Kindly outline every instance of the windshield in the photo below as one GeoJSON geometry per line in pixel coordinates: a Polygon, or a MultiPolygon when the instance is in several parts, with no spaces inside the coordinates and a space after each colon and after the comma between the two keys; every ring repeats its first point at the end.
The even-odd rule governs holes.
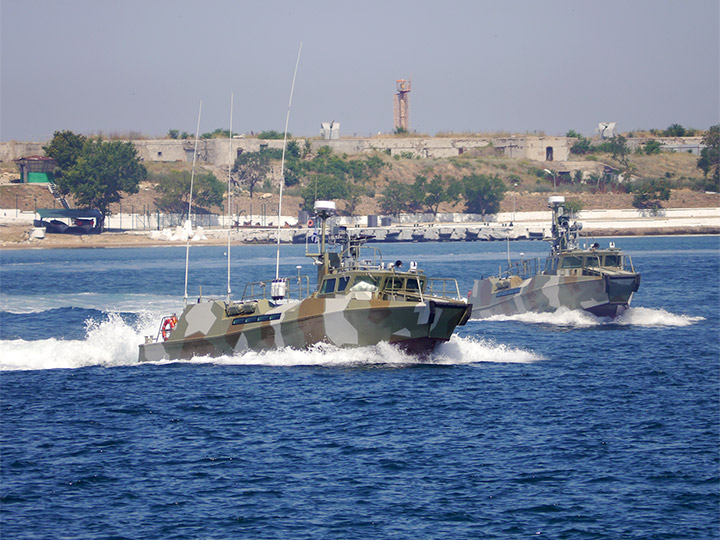
{"type": "Polygon", "coordinates": [[[620,255],[606,255],[605,258],[605,266],[608,267],[621,267],[622,265],[622,256],[620,255]]]}
{"type": "Polygon", "coordinates": [[[371,292],[375,292],[378,290],[377,281],[373,278],[369,276],[356,276],[353,284],[350,289],[351,292],[361,292],[366,291],[371,292]]]}
{"type": "Polygon", "coordinates": [[[580,268],[582,265],[582,258],[574,256],[567,256],[562,258],[561,268],[580,268]]]}

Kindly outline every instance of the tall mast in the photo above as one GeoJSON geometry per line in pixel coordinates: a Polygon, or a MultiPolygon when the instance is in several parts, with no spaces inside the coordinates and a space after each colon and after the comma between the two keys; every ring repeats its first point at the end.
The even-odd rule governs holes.
{"type": "Polygon", "coordinates": [[[230,303],[231,290],[230,281],[230,264],[231,259],[230,246],[230,239],[232,227],[231,194],[231,172],[233,163],[232,160],[232,133],[233,101],[233,93],[231,93],[230,116],[228,148],[228,173],[227,196],[227,210],[229,226],[228,225],[227,248],[227,303],[230,303]]]}
{"type": "Polygon", "coordinates": [[[192,199],[197,151],[199,135],[199,129],[202,107],[202,99],[200,102],[197,123],[192,165],[191,177],[191,181],[188,210],[188,217],[186,221],[186,230],[187,234],[186,247],[185,276],[184,299],[184,306],[187,306],[187,302],[188,294],[187,290],[188,280],[189,254],[189,244],[191,231],[192,229],[190,215],[191,217],[192,199]]]}
{"type": "Polygon", "coordinates": [[[302,48],[302,41],[299,47],[292,83],[286,118],[283,143],[283,147],[281,163],[280,186],[278,208],[277,242],[276,259],[276,274],[275,279],[279,278],[280,244],[281,221],[282,211],[283,190],[285,181],[284,176],[284,168],[289,120],[295,82],[302,48]]]}

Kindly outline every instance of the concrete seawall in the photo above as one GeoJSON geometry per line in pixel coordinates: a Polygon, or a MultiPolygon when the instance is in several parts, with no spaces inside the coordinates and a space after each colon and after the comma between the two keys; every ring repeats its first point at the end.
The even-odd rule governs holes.
{"type": "MultiPolygon", "coordinates": [[[[424,222],[419,219],[424,216],[401,216],[396,223],[381,227],[367,227],[367,217],[341,217],[334,220],[335,225],[346,226],[352,234],[364,234],[373,236],[375,241],[384,242],[467,241],[478,241],[540,239],[550,235],[550,211],[545,212],[501,213],[494,216],[492,221],[444,221],[424,222]]],[[[720,208],[695,208],[691,209],[669,209],[660,211],[656,215],[632,209],[618,210],[596,210],[580,212],[576,219],[583,225],[582,236],[654,235],[669,234],[720,234],[720,208]]],[[[233,230],[230,237],[234,241],[244,243],[271,243],[276,241],[277,229],[273,227],[256,227],[233,230]]],[[[281,243],[305,243],[307,236],[313,232],[305,227],[287,227],[280,230],[281,243]]],[[[206,239],[227,239],[227,228],[203,229],[206,239]]],[[[157,231],[149,233],[154,239],[161,240],[174,232],[166,230],[164,235],[157,231]]],[[[443,215],[446,220],[453,215],[443,215]]]]}
{"type": "MultiPolygon", "coordinates": [[[[526,239],[540,239],[550,234],[551,211],[536,212],[499,213],[481,220],[481,216],[469,214],[440,214],[433,219],[432,215],[402,215],[391,218],[392,224],[380,227],[369,227],[367,216],[333,218],[334,225],[345,226],[355,234],[367,234],[382,242],[469,241],[482,241],[526,239]]],[[[634,209],[581,211],[575,220],[583,224],[582,236],[654,235],[663,234],[720,234],[720,208],[688,208],[684,209],[664,209],[654,214],[634,209]]],[[[112,215],[106,222],[107,229],[135,236],[142,236],[158,241],[178,241],[180,237],[178,228],[180,216],[162,215],[143,216],[130,214],[112,215]]],[[[261,226],[236,228],[231,232],[232,241],[243,243],[271,243],[276,241],[277,227],[275,218],[266,215],[266,221],[248,220],[261,226]]],[[[224,216],[202,216],[194,224],[195,228],[202,227],[202,234],[198,241],[219,242],[227,239],[229,220],[224,216]]],[[[285,227],[281,228],[281,243],[305,243],[309,231],[307,227],[298,227],[297,217],[283,216],[285,227]]],[[[31,227],[37,216],[32,212],[19,212],[14,209],[0,209],[0,225],[14,225],[31,227]]]]}

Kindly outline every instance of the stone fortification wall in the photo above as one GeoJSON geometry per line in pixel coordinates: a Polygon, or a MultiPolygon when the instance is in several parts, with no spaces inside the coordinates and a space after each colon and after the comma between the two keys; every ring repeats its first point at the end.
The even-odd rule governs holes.
{"type": "MultiPolygon", "coordinates": [[[[344,138],[336,140],[326,140],[310,139],[310,144],[314,151],[323,146],[329,146],[334,152],[352,155],[380,152],[393,156],[397,155],[421,158],[447,158],[475,153],[492,151],[498,156],[539,161],[564,162],[570,160],[570,148],[575,140],[564,137],[536,136],[510,136],[506,137],[394,137],[344,138]]],[[[250,137],[240,137],[232,139],[229,153],[227,139],[206,139],[198,141],[198,162],[218,166],[227,166],[229,160],[234,160],[241,152],[257,152],[261,147],[282,148],[282,140],[269,140],[250,137]]],[[[161,162],[192,161],[195,142],[191,140],[158,139],[154,140],[133,140],[139,155],[144,161],[161,162]]],[[[651,140],[657,140],[666,151],[689,152],[698,155],[702,147],[702,137],[656,137],[646,138],[636,137],[627,139],[628,146],[633,150],[651,140]]],[[[47,142],[11,142],[0,142],[0,161],[6,162],[34,155],[44,155],[42,148],[47,142]]],[[[305,145],[306,139],[297,139],[301,146],[305,145]]]]}
{"type": "Polygon", "coordinates": [[[7,162],[22,158],[22,157],[37,156],[44,156],[44,152],[42,148],[48,142],[20,142],[12,141],[0,143],[0,162],[7,162]]]}
{"type": "MultiPolygon", "coordinates": [[[[498,155],[544,161],[551,157],[550,161],[566,161],[569,156],[569,143],[566,137],[515,137],[493,138],[432,138],[428,137],[386,138],[350,138],[334,140],[310,140],[311,147],[316,150],[323,146],[329,146],[334,152],[352,155],[380,152],[395,155],[423,158],[443,158],[456,157],[464,154],[491,149],[498,155]],[[548,147],[552,149],[548,156],[548,147]]],[[[216,139],[200,140],[198,144],[198,162],[227,167],[229,159],[233,160],[243,152],[257,152],[261,147],[282,148],[282,141],[251,138],[237,138],[232,140],[230,151],[227,139],[216,139]]],[[[192,161],[194,140],[144,140],[134,142],[139,154],[143,160],[167,162],[180,161],[192,161]]],[[[307,141],[298,138],[299,145],[304,146],[307,141]]]]}
{"type": "MultiPolygon", "coordinates": [[[[462,138],[428,137],[399,137],[347,138],[335,140],[309,140],[314,151],[323,146],[330,146],[334,152],[352,155],[380,152],[389,154],[422,158],[444,158],[455,157],[468,153],[493,151],[498,156],[530,159],[538,161],[566,161],[569,156],[570,141],[565,137],[514,136],[510,137],[462,138]]],[[[218,166],[226,166],[242,152],[257,152],[261,147],[282,148],[282,140],[271,140],[252,138],[235,138],[229,143],[227,139],[203,139],[198,141],[198,162],[218,166]]],[[[157,162],[192,162],[195,140],[156,139],[158,140],[132,140],[142,161],[157,162]]],[[[45,143],[22,143],[13,141],[0,143],[0,160],[8,161],[32,155],[44,155],[42,148],[45,143]]],[[[305,145],[305,139],[297,139],[301,146],[305,145]]]]}

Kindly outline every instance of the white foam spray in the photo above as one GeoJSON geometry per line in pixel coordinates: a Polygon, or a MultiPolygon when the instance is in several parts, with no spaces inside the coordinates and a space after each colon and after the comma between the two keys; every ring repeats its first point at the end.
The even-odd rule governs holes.
{"type": "Polygon", "coordinates": [[[620,316],[616,318],[597,317],[588,312],[580,310],[572,310],[562,307],[554,312],[531,312],[513,315],[497,315],[486,318],[485,321],[516,321],[531,324],[541,324],[568,327],[574,327],[581,328],[610,325],[648,327],[678,327],[689,326],[705,319],[699,316],[677,315],[662,309],[656,309],[637,307],[628,309],[620,316]]]}
{"type": "MultiPolygon", "coordinates": [[[[327,344],[319,344],[307,350],[298,350],[286,348],[261,352],[249,351],[235,355],[216,358],[198,357],[182,362],[230,365],[360,367],[403,367],[422,364],[453,365],[470,364],[481,362],[524,363],[542,360],[540,356],[528,351],[469,337],[453,336],[449,342],[439,345],[434,353],[423,358],[408,354],[384,342],[372,347],[340,348],[327,344]]],[[[0,341],[0,371],[23,370],[69,369],[93,366],[111,367],[138,365],[138,345],[143,342],[144,336],[156,333],[159,317],[154,313],[142,313],[137,325],[128,325],[118,314],[109,314],[104,321],[87,321],[85,339],[76,340],[49,339],[36,341],[14,340],[0,341]]]]}

